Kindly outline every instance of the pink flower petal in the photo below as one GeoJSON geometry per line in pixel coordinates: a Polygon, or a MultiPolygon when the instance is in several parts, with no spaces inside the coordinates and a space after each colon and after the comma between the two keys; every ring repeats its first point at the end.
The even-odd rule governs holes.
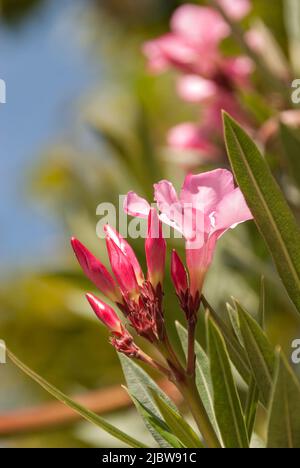
{"type": "Polygon", "coordinates": [[[171,21],[171,28],[173,32],[185,38],[204,50],[211,47],[217,47],[222,40],[229,35],[230,31],[228,26],[217,11],[208,7],[202,7],[190,4],[184,4],[175,11],[171,21]]]}
{"type": "Polygon", "coordinates": [[[148,58],[150,71],[155,73],[159,73],[164,71],[171,66],[177,67],[183,71],[189,70],[195,63],[199,61],[199,53],[193,45],[187,43],[185,39],[179,35],[170,33],[146,42],[143,46],[143,51],[146,57],[148,58]]]}
{"type": "Polygon", "coordinates": [[[143,198],[138,195],[134,192],[130,191],[125,198],[123,206],[125,212],[130,215],[132,216],[144,218],[148,218],[148,217],[150,210],[150,204],[143,198]]]}
{"type": "Polygon", "coordinates": [[[154,197],[157,203],[158,208],[161,212],[160,218],[162,222],[170,226],[178,231],[183,235],[183,215],[181,207],[177,194],[173,185],[168,181],[164,180],[154,185],[154,197]]]}
{"type": "Polygon", "coordinates": [[[167,142],[170,147],[175,149],[182,150],[193,150],[197,151],[208,160],[213,159],[213,160],[217,159],[219,155],[219,151],[217,147],[212,144],[207,137],[203,133],[201,128],[197,124],[187,122],[187,123],[180,124],[170,129],[167,135],[167,142]]]}
{"type": "Polygon", "coordinates": [[[234,190],[234,183],[232,174],[230,171],[223,169],[216,169],[216,170],[196,175],[190,175],[186,176],[180,196],[182,203],[193,204],[197,209],[202,211],[206,214],[209,214],[215,211],[222,198],[234,190]]]}
{"type": "Polygon", "coordinates": [[[221,199],[217,207],[214,215],[215,221],[215,226],[214,231],[219,233],[219,237],[221,235],[229,229],[235,227],[239,224],[249,220],[254,219],[248,207],[244,197],[240,189],[236,188],[235,190],[229,193],[221,199]]]}
{"type": "Polygon", "coordinates": [[[218,90],[217,86],[213,81],[202,78],[197,75],[185,75],[178,80],[177,90],[180,97],[184,100],[188,102],[197,103],[202,103],[214,97],[218,90]]]}
{"type": "Polygon", "coordinates": [[[245,56],[241,56],[239,57],[235,57],[227,59],[223,61],[222,68],[225,74],[230,77],[231,80],[237,85],[242,87],[249,86],[250,77],[254,70],[254,64],[251,59],[245,56]]]}

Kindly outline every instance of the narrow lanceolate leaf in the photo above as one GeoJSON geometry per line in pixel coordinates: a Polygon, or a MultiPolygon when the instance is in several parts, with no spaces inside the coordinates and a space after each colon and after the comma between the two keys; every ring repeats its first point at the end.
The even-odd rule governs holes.
{"type": "Polygon", "coordinates": [[[300,313],[300,232],[296,221],[278,185],[273,177],[267,164],[253,141],[237,123],[229,116],[224,114],[225,136],[228,155],[237,181],[245,197],[259,229],[266,242],[273,257],[280,276],[292,301],[300,313]]]}
{"type": "Polygon", "coordinates": [[[158,417],[136,398],[129,393],[130,396],[139,412],[142,416],[145,421],[147,421],[149,426],[151,426],[156,433],[160,434],[163,439],[167,441],[170,447],[175,448],[185,448],[184,444],[182,444],[164,421],[158,417]]]}
{"type": "Polygon", "coordinates": [[[253,434],[253,433],[256,417],[259,399],[259,390],[255,379],[252,377],[249,385],[245,409],[245,417],[247,430],[248,432],[249,439],[250,441],[253,434]]]}
{"type": "MultiPolygon", "coordinates": [[[[160,418],[160,413],[156,405],[150,392],[150,388],[154,390],[175,410],[177,409],[168,397],[147,374],[143,369],[130,359],[125,356],[120,354],[119,356],[126,381],[129,393],[146,408],[158,418],[160,418]]],[[[160,447],[167,448],[171,446],[165,438],[163,438],[161,433],[157,432],[149,422],[144,413],[141,414],[146,426],[153,437],[160,447]]],[[[136,406],[139,411],[140,406],[136,406]]]]}
{"type": "Polygon", "coordinates": [[[268,448],[300,448],[300,387],[299,382],[283,355],[279,353],[275,380],[273,388],[269,411],[268,438],[268,448]]]}
{"type": "Polygon", "coordinates": [[[235,302],[236,307],[238,312],[242,336],[247,353],[250,365],[258,387],[261,393],[263,403],[267,406],[269,402],[270,394],[273,382],[275,363],[275,357],[273,349],[265,334],[258,324],[241,306],[238,302],[235,302]]]}
{"type": "Polygon", "coordinates": [[[238,392],[234,381],[228,354],[223,337],[214,322],[208,317],[207,324],[210,364],[214,394],[214,404],[215,412],[223,441],[226,448],[249,448],[249,440],[238,392]]]}
{"type": "Polygon", "coordinates": [[[227,349],[231,360],[237,370],[246,383],[249,383],[250,379],[250,370],[248,361],[247,356],[244,349],[239,342],[235,335],[231,330],[227,324],[217,313],[208,302],[204,296],[202,296],[202,303],[205,310],[209,312],[214,321],[220,329],[225,340],[227,349]]]}
{"type": "Polygon", "coordinates": [[[99,427],[109,434],[133,448],[146,448],[147,446],[111,425],[95,413],[80,405],[42,378],[18,359],[14,354],[7,350],[7,354],[11,361],[21,370],[35,381],[55,398],[82,416],[83,418],[99,427]]]}
{"type": "Polygon", "coordinates": [[[300,141],[299,132],[296,133],[295,129],[290,128],[283,124],[281,124],[280,128],[281,140],[286,161],[290,176],[291,176],[297,186],[300,188],[300,156],[299,158],[300,150],[300,141]]]}
{"type": "Polygon", "coordinates": [[[240,328],[238,314],[236,310],[228,303],[227,302],[226,306],[228,314],[229,319],[233,330],[236,337],[241,345],[243,346],[243,341],[240,328]]]}
{"type": "MultiPolygon", "coordinates": [[[[196,383],[198,391],[208,416],[213,426],[218,434],[219,431],[214,410],[213,397],[213,392],[210,371],[210,367],[209,360],[205,352],[196,340],[195,346],[196,360],[196,383]]],[[[177,321],[176,326],[177,330],[185,355],[187,355],[188,339],[188,334],[186,329],[177,321]]]]}
{"type": "Polygon", "coordinates": [[[185,447],[190,448],[204,448],[203,444],[195,432],[192,428],[179,413],[175,411],[163,400],[153,391],[151,392],[163,418],[167,425],[173,433],[185,447]]]}

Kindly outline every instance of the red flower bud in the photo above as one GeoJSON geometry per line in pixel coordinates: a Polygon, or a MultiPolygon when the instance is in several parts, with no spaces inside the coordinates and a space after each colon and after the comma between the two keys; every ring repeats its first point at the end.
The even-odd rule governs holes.
{"type": "Polygon", "coordinates": [[[112,269],[114,274],[123,294],[128,295],[132,298],[137,298],[139,294],[139,289],[134,270],[129,258],[124,254],[117,244],[111,237],[107,236],[106,239],[107,248],[112,269]]]}
{"type": "Polygon", "coordinates": [[[71,243],[75,254],[79,263],[85,274],[95,285],[102,293],[110,299],[115,302],[122,302],[122,297],[120,292],[113,278],[104,265],[84,246],[81,242],[74,238],[72,238],[71,243]]]}
{"type": "Polygon", "coordinates": [[[87,294],[86,297],[92,308],[97,316],[109,330],[113,333],[118,336],[124,336],[124,330],[121,322],[115,311],[108,305],[92,294],[87,294]]]}
{"type": "Polygon", "coordinates": [[[148,235],[145,244],[145,248],[148,272],[148,279],[151,283],[155,289],[160,283],[162,285],[163,280],[165,271],[166,251],[166,242],[163,236],[162,229],[162,225],[158,217],[157,211],[155,209],[151,209],[148,218],[148,235]]]}
{"type": "Polygon", "coordinates": [[[177,295],[179,296],[187,291],[188,287],[188,279],[186,270],[180,258],[175,250],[174,249],[172,253],[171,264],[171,275],[173,283],[174,284],[177,295]]]}
{"type": "Polygon", "coordinates": [[[132,248],[128,242],[113,228],[109,225],[106,225],[104,229],[107,236],[111,238],[114,242],[126,256],[130,262],[134,270],[137,281],[141,286],[144,282],[144,275],[141,268],[140,264],[132,248]]]}

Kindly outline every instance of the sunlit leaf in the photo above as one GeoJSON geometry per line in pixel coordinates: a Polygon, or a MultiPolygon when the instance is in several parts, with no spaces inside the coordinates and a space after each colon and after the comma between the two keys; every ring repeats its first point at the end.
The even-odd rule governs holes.
{"type": "Polygon", "coordinates": [[[14,354],[7,350],[7,354],[11,361],[21,370],[35,381],[55,398],[82,416],[83,418],[99,427],[114,437],[131,447],[136,448],[145,448],[146,446],[142,443],[129,436],[129,435],[121,431],[107,422],[95,413],[80,405],[53,386],[20,361],[14,354]]]}
{"type": "MultiPolygon", "coordinates": [[[[158,418],[160,418],[160,413],[156,405],[150,392],[150,388],[154,390],[175,410],[175,406],[167,396],[147,374],[144,370],[130,359],[123,355],[119,355],[129,392],[135,399],[158,418]]],[[[161,434],[154,430],[153,426],[150,425],[148,420],[144,417],[144,421],[148,429],[157,443],[162,447],[169,447],[168,442],[163,438],[161,434]]],[[[141,414],[142,418],[145,414],[141,414]]]]}
{"type": "Polygon", "coordinates": [[[259,229],[266,242],[273,257],[279,273],[292,301],[300,313],[300,233],[298,225],[265,160],[252,140],[238,124],[228,115],[224,113],[225,136],[228,155],[237,181],[244,194],[259,229]]]}
{"type": "Polygon", "coordinates": [[[228,354],[224,340],[218,328],[212,320],[208,317],[207,322],[207,326],[210,362],[214,394],[214,404],[215,412],[223,441],[226,448],[249,448],[249,443],[248,436],[240,400],[233,377],[228,354]]]}
{"type": "Polygon", "coordinates": [[[269,410],[268,439],[268,448],[300,448],[300,387],[299,382],[282,353],[278,353],[277,360],[277,368],[269,410]]]}
{"type": "Polygon", "coordinates": [[[151,391],[152,394],[161,414],[168,426],[172,431],[175,436],[182,442],[185,447],[190,448],[203,448],[201,441],[195,432],[192,428],[179,413],[175,411],[163,400],[155,393],[157,392],[151,391]]]}
{"type": "Polygon", "coordinates": [[[129,393],[136,407],[143,418],[147,422],[147,426],[152,428],[155,433],[161,435],[162,439],[167,441],[170,447],[179,448],[185,447],[180,442],[176,436],[168,426],[162,419],[158,417],[136,398],[129,393]]]}
{"type": "Polygon", "coordinates": [[[202,300],[203,307],[208,310],[214,321],[217,325],[221,331],[226,344],[229,355],[232,362],[243,379],[247,384],[250,380],[250,372],[249,365],[246,354],[244,349],[239,342],[235,335],[230,329],[224,321],[217,313],[208,302],[203,295],[202,300]]]}
{"type": "Polygon", "coordinates": [[[238,312],[241,331],[245,347],[251,368],[255,377],[257,385],[261,392],[262,398],[265,405],[268,405],[271,390],[273,382],[275,359],[273,349],[265,334],[258,324],[241,306],[238,302],[235,302],[236,307],[238,312]]]}
{"type": "Polygon", "coordinates": [[[254,380],[253,376],[250,382],[247,394],[247,398],[245,408],[245,417],[248,434],[249,439],[251,440],[255,423],[256,416],[259,399],[259,391],[255,378],[254,380]]]}

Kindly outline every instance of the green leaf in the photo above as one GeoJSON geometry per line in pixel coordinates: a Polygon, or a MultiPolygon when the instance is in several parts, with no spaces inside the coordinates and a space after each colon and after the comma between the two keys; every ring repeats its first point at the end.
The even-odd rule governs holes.
{"type": "MultiPolygon", "coordinates": [[[[218,427],[214,410],[213,397],[213,392],[210,371],[210,367],[209,360],[205,352],[197,341],[195,342],[196,364],[196,383],[199,394],[208,416],[216,432],[219,433],[218,427]]],[[[177,330],[185,355],[187,355],[188,339],[188,334],[186,329],[178,322],[176,322],[176,326],[177,330]]]]}
{"type": "MultiPolygon", "coordinates": [[[[121,354],[119,356],[123,370],[130,395],[140,402],[144,407],[158,418],[160,418],[160,413],[154,401],[150,392],[150,388],[154,390],[175,410],[177,409],[168,397],[147,374],[143,369],[130,359],[121,354]]],[[[146,426],[159,446],[165,448],[169,448],[168,442],[162,437],[160,433],[154,430],[153,426],[150,425],[148,419],[144,418],[144,414],[141,414],[144,420],[146,426]]]]}
{"type": "Polygon", "coordinates": [[[147,446],[111,425],[95,413],[80,405],[49,383],[19,360],[11,351],[7,350],[7,354],[11,361],[21,370],[35,381],[48,392],[58,400],[82,416],[83,418],[99,427],[109,434],[133,448],[147,448],[147,446]]]}
{"type": "Polygon", "coordinates": [[[148,426],[151,426],[155,433],[160,434],[161,437],[169,443],[169,447],[176,448],[182,448],[184,447],[178,439],[175,434],[173,434],[168,426],[164,421],[159,418],[152,412],[142,403],[136,398],[128,392],[134,403],[139,412],[143,418],[148,424],[148,426]]]}
{"type": "MultiPolygon", "coordinates": [[[[255,380],[252,375],[249,383],[245,408],[245,417],[249,440],[251,440],[252,435],[254,427],[257,409],[258,404],[259,400],[259,390],[255,380]]],[[[243,337],[241,332],[238,314],[237,310],[233,308],[230,304],[227,304],[227,309],[230,321],[231,321],[232,327],[241,345],[244,346],[243,337]]],[[[261,308],[263,305],[261,302],[261,308]]]]}
{"type": "Polygon", "coordinates": [[[241,306],[236,300],[235,304],[238,312],[241,331],[245,347],[253,374],[256,380],[257,385],[260,390],[264,405],[268,406],[271,389],[273,382],[275,358],[273,349],[265,334],[257,323],[241,306]]]}
{"type": "Polygon", "coordinates": [[[212,307],[208,302],[204,296],[202,296],[202,302],[204,309],[208,311],[212,317],[214,321],[222,332],[227,348],[230,358],[236,369],[247,384],[250,380],[250,370],[248,360],[244,349],[241,345],[238,340],[227,325],[212,307]]]}
{"type": "Polygon", "coordinates": [[[203,444],[195,432],[192,428],[179,413],[170,408],[168,404],[163,400],[153,391],[151,391],[154,399],[159,409],[161,414],[165,421],[167,425],[183,445],[188,448],[204,448],[203,444]]]}
{"type": "Polygon", "coordinates": [[[268,448],[300,448],[300,387],[299,382],[282,353],[278,353],[276,375],[271,398],[269,410],[268,439],[268,448]]]}
{"type": "Polygon", "coordinates": [[[296,221],[278,185],[273,177],[267,164],[255,144],[240,126],[228,115],[224,113],[225,136],[228,155],[237,181],[245,197],[259,229],[266,242],[273,257],[278,271],[292,301],[300,313],[300,232],[296,221]]]}
{"type": "Polygon", "coordinates": [[[212,320],[208,317],[207,322],[208,341],[211,371],[214,393],[214,404],[215,412],[223,441],[226,448],[249,448],[249,443],[248,436],[239,396],[237,390],[233,377],[228,354],[224,340],[218,328],[212,320]]]}
{"type": "Polygon", "coordinates": [[[259,390],[255,379],[252,377],[249,385],[245,409],[245,416],[246,424],[249,440],[251,440],[254,428],[257,411],[259,399],[259,390]]]}
{"type": "Polygon", "coordinates": [[[299,134],[293,129],[281,123],[280,128],[280,132],[283,149],[290,175],[294,181],[296,185],[300,188],[300,139],[299,134]]]}
{"type": "Polygon", "coordinates": [[[228,303],[227,302],[226,306],[228,314],[229,319],[233,330],[241,346],[243,346],[243,340],[240,328],[238,314],[236,310],[228,303]]]}

